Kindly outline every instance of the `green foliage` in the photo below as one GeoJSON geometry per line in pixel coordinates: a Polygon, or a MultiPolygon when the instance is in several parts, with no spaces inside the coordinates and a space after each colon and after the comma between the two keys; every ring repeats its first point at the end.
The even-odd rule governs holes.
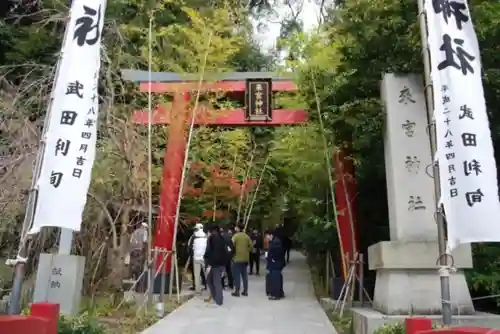
{"type": "Polygon", "coordinates": [[[337,333],[342,334],[349,334],[353,333],[353,327],[352,320],[353,320],[352,316],[349,311],[345,312],[342,317],[337,313],[331,312],[327,313],[328,316],[337,332],[337,333]]]}
{"type": "MultiPolygon", "coordinates": [[[[311,120],[322,119],[331,144],[344,150],[353,157],[356,164],[358,219],[362,233],[362,248],[387,238],[387,202],[384,165],[383,140],[384,111],[381,105],[379,84],[383,73],[423,73],[417,2],[392,0],[353,0],[340,3],[329,11],[329,15],[318,30],[309,34],[297,33],[280,42],[295,56],[286,65],[298,75],[301,94],[309,107],[311,120]]],[[[500,115],[497,111],[500,100],[500,56],[496,47],[500,37],[500,2],[484,0],[471,3],[472,16],[480,44],[483,69],[483,80],[494,143],[497,147],[500,137],[500,115]]],[[[499,279],[496,261],[500,247],[493,245],[474,246],[475,268],[466,275],[474,290],[494,294],[499,293],[499,279]]],[[[500,159],[499,149],[496,149],[496,160],[500,159]]]]}
{"type": "Polygon", "coordinates": [[[383,326],[375,330],[374,334],[404,334],[405,332],[405,327],[403,322],[394,322],[392,323],[386,324],[383,326]]]}
{"type": "Polygon", "coordinates": [[[274,66],[274,60],[273,55],[263,54],[256,42],[251,39],[246,43],[241,45],[239,51],[235,53],[232,57],[231,62],[231,67],[233,67],[235,71],[250,71],[272,71],[274,66]]]}
{"type": "MultiPolygon", "coordinates": [[[[200,10],[186,6],[182,6],[181,11],[187,18],[187,22],[158,27],[154,34],[155,46],[155,53],[169,56],[155,57],[156,70],[165,70],[180,73],[186,72],[191,73],[215,73],[230,69],[226,65],[233,56],[238,52],[243,40],[238,34],[232,35],[233,22],[230,7],[200,10]]],[[[148,50],[146,44],[142,49],[143,58],[147,59],[148,50]]]]}
{"type": "MultiPolygon", "coordinates": [[[[76,237],[75,252],[89,257],[84,289],[113,281],[121,285],[120,266],[115,266],[114,257],[126,251],[128,225],[147,216],[149,189],[148,149],[152,150],[152,194],[154,208],[158,205],[164,161],[164,151],[167,141],[166,126],[153,126],[150,147],[146,126],[133,124],[131,113],[147,106],[146,94],[138,93],[137,84],[122,81],[119,69],[147,69],[149,58],[149,41],[151,36],[152,46],[152,69],[160,71],[175,71],[181,75],[193,72],[209,82],[216,73],[241,69],[271,68],[275,59],[262,53],[252,38],[249,8],[238,1],[220,1],[216,3],[197,0],[116,0],[107,3],[101,58],[102,62],[99,88],[101,99],[97,151],[82,231],[76,237]],[[118,270],[111,280],[107,278],[110,268],[118,270]]],[[[4,205],[0,229],[1,252],[11,253],[16,246],[30,181],[35,154],[39,141],[44,116],[50,96],[55,64],[58,58],[67,16],[67,0],[46,0],[28,8],[18,4],[19,12],[5,14],[0,23],[0,60],[2,124],[0,128],[0,152],[2,156],[2,192],[0,200],[4,205]]],[[[247,129],[196,128],[189,162],[197,162],[202,159],[211,164],[233,169],[235,175],[245,175],[249,168],[248,178],[258,178],[265,158],[261,153],[249,164],[249,156],[253,145],[251,131],[247,129]]],[[[210,185],[200,199],[186,198],[180,215],[199,217],[204,210],[212,209],[213,205],[236,208],[238,199],[218,200],[222,187],[210,185]]],[[[151,103],[167,105],[172,97],[156,93],[151,103]]],[[[220,102],[222,93],[215,97],[200,96],[202,101],[220,102]]],[[[248,198],[244,197],[242,208],[248,208],[248,198]]],[[[41,248],[51,247],[43,243],[32,243],[41,248]]],[[[266,195],[267,187],[263,184],[261,191],[266,195]]]]}
{"type": "MultiPolygon", "coordinates": [[[[473,251],[474,269],[468,270],[466,271],[466,275],[472,294],[476,296],[498,295],[500,292],[500,248],[497,244],[489,243],[485,243],[483,244],[474,244],[472,247],[473,251]]],[[[497,307],[500,303],[500,301],[496,300],[497,307]]]]}
{"type": "Polygon", "coordinates": [[[329,203],[327,199],[330,190],[327,168],[324,157],[331,157],[333,152],[328,148],[326,152],[323,142],[323,135],[316,124],[277,129],[270,153],[271,160],[270,164],[276,168],[276,175],[286,195],[288,206],[293,207],[301,222],[307,221],[319,214],[320,219],[335,221],[332,210],[328,211],[329,203]],[[323,216],[326,212],[330,212],[330,217],[323,216]]]}
{"type": "Polygon", "coordinates": [[[58,334],[105,334],[105,327],[101,325],[94,319],[87,314],[83,314],[75,317],[71,317],[61,316],[59,321],[58,328],[58,334]]]}
{"type": "Polygon", "coordinates": [[[324,254],[326,250],[334,252],[338,250],[338,240],[334,223],[330,221],[323,221],[316,217],[311,218],[311,219],[300,224],[295,236],[296,239],[300,244],[308,253],[317,255],[324,254]]]}

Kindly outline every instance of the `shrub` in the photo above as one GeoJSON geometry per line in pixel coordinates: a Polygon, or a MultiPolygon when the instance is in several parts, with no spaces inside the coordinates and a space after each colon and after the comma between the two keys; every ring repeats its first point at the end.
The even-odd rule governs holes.
{"type": "Polygon", "coordinates": [[[375,330],[374,334],[404,334],[405,332],[405,328],[404,323],[400,322],[396,322],[394,323],[390,323],[383,326],[375,330]]]}

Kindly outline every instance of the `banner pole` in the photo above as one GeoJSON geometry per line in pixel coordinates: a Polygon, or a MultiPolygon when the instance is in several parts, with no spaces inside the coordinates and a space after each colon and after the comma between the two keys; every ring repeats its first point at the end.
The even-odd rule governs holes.
{"type": "MultiPolygon", "coordinates": [[[[38,195],[38,191],[36,186],[41,172],[43,161],[43,157],[46,144],[45,139],[49,126],[49,122],[51,115],[51,111],[57,79],[59,75],[63,53],[62,47],[64,46],[69,33],[68,26],[66,26],[65,32],[59,57],[56,67],[51,92],[51,96],[47,106],[47,111],[45,115],[39,148],[37,154],[36,160],[29,192],[28,200],[21,234],[19,248],[16,259],[7,260],[7,264],[14,265],[14,279],[11,294],[8,312],[10,315],[19,314],[22,289],[25,273],[25,268],[29,251],[29,247],[30,237],[28,233],[34,219],[37,199],[38,195]]],[[[68,231],[61,230],[61,237],[69,237],[68,231]]],[[[68,15],[68,25],[69,19],[70,15],[68,15]]],[[[71,240],[72,238],[72,230],[71,232],[71,240]]],[[[71,7],[69,12],[71,13],[71,7]]]]}
{"type": "Polygon", "coordinates": [[[442,320],[444,325],[451,325],[452,319],[452,313],[450,293],[449,270],[448,257],[446,253],[446,237],[445,226],[446,222],[444,213],[442,209],[439,205],[440,197],[440,179],[438,163],[433,161],[437,150],[436,130],[433,113],[434,109],[433,96],[433,90],[431,78],[430,61],[430,54],[428,42],[427,43],[428,32],[424,2],[430,0],[418,0],[418,7],[421,33],[422,53],[424,67],[425,99],[426,97],[427,114],[429,125],[429,131],[431,151],[431,156],[433,163],[433,176],[434,182],[436,207],[435,218],[437,224],[440,274],[441,299],[442,307],[442,320]]]}

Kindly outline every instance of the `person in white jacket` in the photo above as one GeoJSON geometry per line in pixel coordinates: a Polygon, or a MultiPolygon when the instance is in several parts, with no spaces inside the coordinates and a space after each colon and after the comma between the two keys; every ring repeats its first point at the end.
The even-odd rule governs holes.
{"type": "Polygon", "coordinates": [[[192,248],[193,275],[194,290],[199,293],[201,292],[201,284],[204,284],[206,288],[206,282],[204,270],[204,257],[207,245],[207,237],[203,229],[203,225],[199,223],[195,225],[195,229],[193,234],[191,237],[190,244],[192,248]]]}

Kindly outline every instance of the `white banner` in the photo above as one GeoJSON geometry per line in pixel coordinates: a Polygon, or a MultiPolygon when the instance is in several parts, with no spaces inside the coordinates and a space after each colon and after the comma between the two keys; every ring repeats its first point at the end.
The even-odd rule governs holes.
{"type": "Polygon", "coordinates": [[[58,74],[52,97],[48,127],[45,138],[45,147],[40,175],[37,183],[38,195],[34,219],[30,232],[36,233],[44,226],[60,227],[79,231],[91,178],[92,167],[95,158],[98,112],[98,82],[100,63],[101,34],[103,29],[106,0],[73,0],[70,13],[70,19],[66,29],[66,35],[62,48],[58,74]]]}
{"type": "Polygon", "coordinates": [[[436,157],[439,164],[441,196],[440,202],[444,207],[447,222],[449,251],[462,243],[500,241],[500,225],[498,221],[500,214],[497,180],[497,171],[482,84],[479,46],[472,22],[467,2],[463,0],[425,0],[425,6],[429,33],[428,40],[431,58],[431,76],[434,94],[434,112],[437,136],[437,150],[436,157]]]}

